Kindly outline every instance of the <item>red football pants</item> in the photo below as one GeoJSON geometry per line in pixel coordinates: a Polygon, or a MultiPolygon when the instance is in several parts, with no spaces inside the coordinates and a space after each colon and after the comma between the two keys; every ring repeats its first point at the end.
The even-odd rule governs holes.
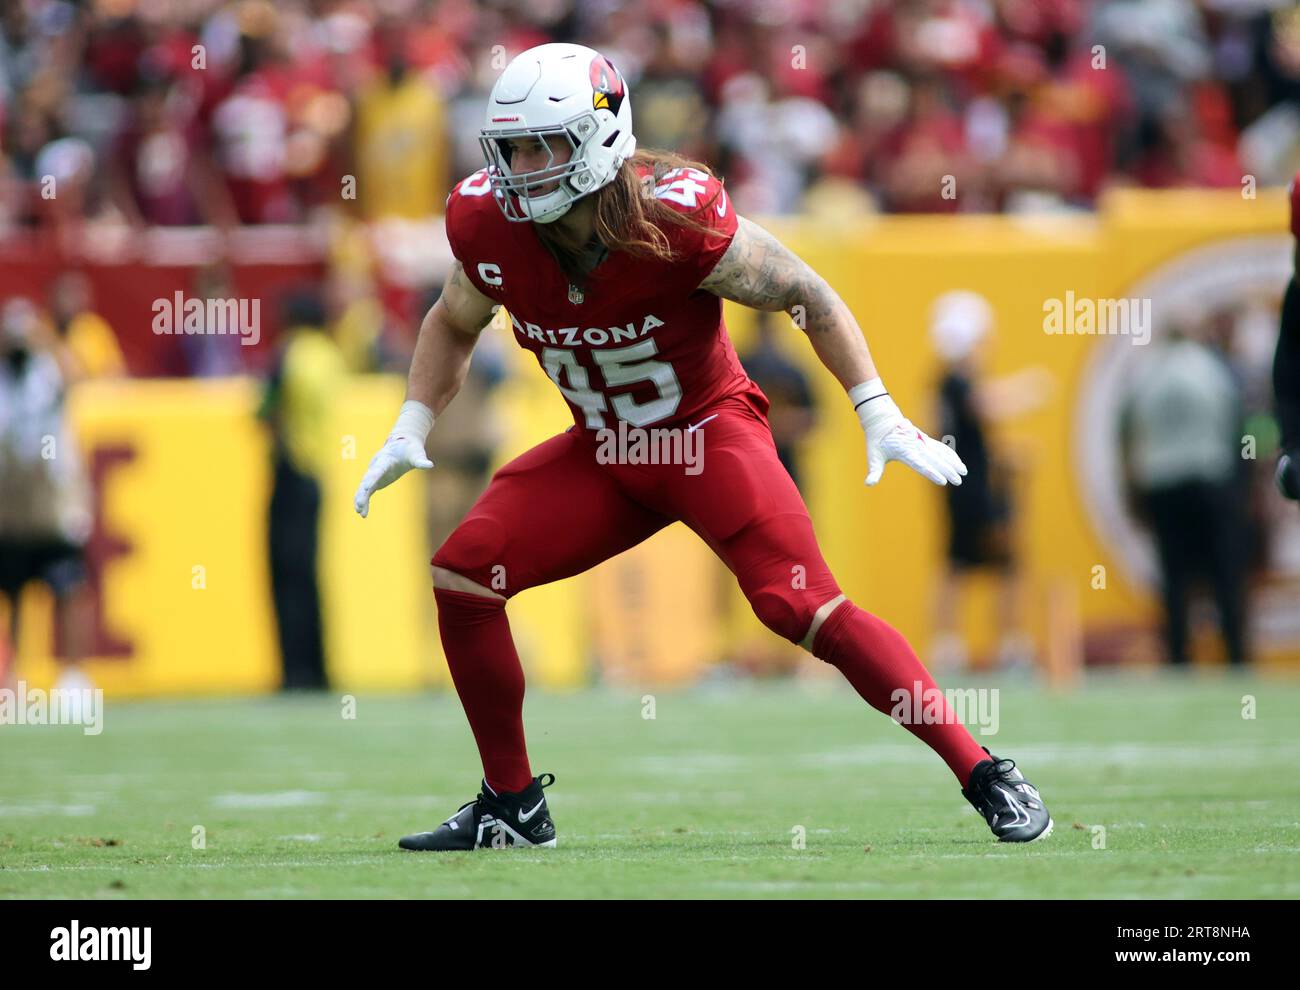
{"type": "MultiPolygon", "coordinates": [[[[694,447],[700,456],[698,473],[689,473],[683,464],[599,464],[596,435],[575,429],[547,440],[501,468],[466,517],[433,558],[433,563],[508,597],[531,587],[575,575],[637,544],[675,520],[697,532],[732,571],[760,621],[796,644],[806,637],[818,608],[842,594],[821,555],[803,499],[778,458],[767,421],[740,398],[714,406],[715,417],[702,417],[694,447]]],[[[488,784],[499,790],[517,791],[531,781],[522,726],[523,678],[502,601],[438,589],[440,633],[453,678],[478,744],[488,784]]],[[[884,713],[898,708],[900,689],[911,695],[917,683],[929,694],[935,683],[902,637],[885,623],[845,601],[824,621],[812,646],[814,654],[839,668],[866,702],[884,713]]],[[[950,718],[906,726],[938,752],[964,785],[974,764],[988,757],[963,726],[950,718]]]]}

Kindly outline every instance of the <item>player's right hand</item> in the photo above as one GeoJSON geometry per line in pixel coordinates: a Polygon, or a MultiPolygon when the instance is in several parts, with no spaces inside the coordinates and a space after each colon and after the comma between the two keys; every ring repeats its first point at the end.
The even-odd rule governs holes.
{"type": "Polygon", "coordinates": [[[354,497],[354,508],[362,518],[367,518],[371,496],[377,491],[386,487],[412,469],[429,470],[435,465],[426,455],[423,442],[415,438],[395,433],[390,435],[382,448],[372,458],[354,497]]]}

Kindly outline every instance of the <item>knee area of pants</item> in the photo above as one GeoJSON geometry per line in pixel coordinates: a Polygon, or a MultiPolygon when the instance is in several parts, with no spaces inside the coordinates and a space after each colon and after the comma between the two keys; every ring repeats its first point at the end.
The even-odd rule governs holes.
{"type": "Polygon", "coordinates": [[[481,574],[490,573],[494,566],[502,566],[505,537],[503,529],[496,520],[481,517],[467,520],[458,527],[437,552],[432,561],[433,565],[483,584],[481,574]]]}
{"type": "Polygon", "coordinates": [[[767,628],[791,642],[800,643],[810,627],[816,606],[811,607],[787,590],[762,589],[753,593],[749,600],[754,613],[767,628]]]}

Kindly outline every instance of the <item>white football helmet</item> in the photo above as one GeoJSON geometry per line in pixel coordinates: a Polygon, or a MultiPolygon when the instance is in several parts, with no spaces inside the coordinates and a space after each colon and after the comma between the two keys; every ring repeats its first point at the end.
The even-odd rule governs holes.
{"type": "Polygon", "coordinates": [[[527,50],[511,61],[492,89],[480,141],[485,156],[494,197],[508,220],[550,223],[564,215],[574,202],[613,181],[622,163],[636,151],[630,103],[624,78],[609,60],[591,48],[569,43],[549,43],[527,50]],[[518,174],[512,172],[509,140],[530,136],[542,141],[551,159],[546,167],[518,174]],[[559,136],[568,142],[571,152],[568,162],[556,163],[554,152],[545,141],[548,136],[559,136]],[[559,181],[553,191],[537,192],[541,187],[559,181]]]}

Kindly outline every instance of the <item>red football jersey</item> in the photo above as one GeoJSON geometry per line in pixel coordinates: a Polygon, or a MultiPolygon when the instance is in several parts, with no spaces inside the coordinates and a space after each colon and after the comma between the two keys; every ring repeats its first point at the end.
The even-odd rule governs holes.
{"type": "Polygon", "coordinates": [[[1289,187],[1291,206],[1291,233],[1300,241],[1300,171],[1296,172],[1289,187]]]}
{"type": "Polygon", "coordinates": [[[452,251],[478,290],[507,308],[517,342],[533,354],[568,402],[580,429],[616,428],[619,419],[634,427],[663,427],[692,422],[698,413],[730,395],[745,395],[765,413],[768,400],[742,368],[724,325],[721,298],[697,288],[728,248],[739,221],[718,179],[693,168],[666,173],[654,190],[657,198],[707,225],[708,233],[682,227],[665,228],[677,257],[671,263],[634,257],[613,248],[579,290],[573,286],[528,223],[508,222],[493,199],[485,169],[462,180],[447,198],[446,229],[452,251]]]}

